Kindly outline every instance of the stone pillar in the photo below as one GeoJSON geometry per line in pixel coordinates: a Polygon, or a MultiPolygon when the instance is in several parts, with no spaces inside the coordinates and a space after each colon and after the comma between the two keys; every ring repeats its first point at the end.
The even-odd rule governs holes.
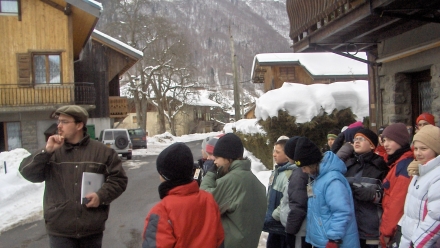
{"type": "Polygon", "coordinates": [[[411,79],[402,73],[398,73],[394,75],[388,75],[384,77],[381,81],[381,88],[384,89],[383,98],[383,118],[384,124],[389,124],[398,122],[402,122],[408,125],[411,125],[411,79]]]}
{"type": "Polygon", "coordinates": [[[22,134],[22,147],[31,153],[37,150],[38,148],[37,127],[37,121],[31,120],[27,121],[23,121],[21,122],[22,134]]]}
{"type": "Polygon", "coordinates": [[[432,93],[431,98],[432,96],[432,101],[431,110],[433,115],[435,116],[436,126],[439,126],[440,112],[440,64],[436,64],[432,65],[430,70],[431,72],[431,81],[432,93]]]}

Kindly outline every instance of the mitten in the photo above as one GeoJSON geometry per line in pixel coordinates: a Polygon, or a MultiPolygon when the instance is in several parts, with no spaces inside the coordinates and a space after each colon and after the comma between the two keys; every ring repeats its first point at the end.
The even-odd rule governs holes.
{"type": "Polygon", "coordinates": [[[419,167],[418,169],[420,162],[414,159],[408,166],[407,169],[409,177],[410,176],[419,175],[419,167]]]}
{"type": "Polygon", "coordinates": [[[339,246],[339,244],[333,240],[329,240],[326,245],[325,248],[338,248],[339,246]]]}

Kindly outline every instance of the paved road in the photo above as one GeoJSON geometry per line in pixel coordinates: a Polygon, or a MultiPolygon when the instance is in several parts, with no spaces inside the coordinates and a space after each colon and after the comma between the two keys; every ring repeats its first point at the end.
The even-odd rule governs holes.
{"type": "MultiPolygon", "coordinates": [[[[133,156],[133,159],[128,161],[124,159],[123,165],[129,179],[128,187],[124,193],[117,199],[111,203],[110,215],[106,223],[106,229],[104,233],[103,248],[124,248],[141,247],[141,234],[145,217],[148,212],[159,200],[158,192],[157,188],[160,182],[155,163],[157,156],[133,156]]],[[[43,220],[27,224],[5,232],[0,235],[0,248],[43,248],[48,247],[48,238],[45,229],[43,220]]],[[[191,149],[196,160],[200,155],[200,151],[201,141],[195,141],[186,143],[191,149]]]]}

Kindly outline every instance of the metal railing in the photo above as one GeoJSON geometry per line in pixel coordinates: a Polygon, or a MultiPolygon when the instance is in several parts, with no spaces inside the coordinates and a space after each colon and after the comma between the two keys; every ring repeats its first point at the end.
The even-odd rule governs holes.
{"type": "Polygon", "coordinates": [[[59,104],[88,104],[93,105],[95,104],[96,94],[93,83],[77,82],[73,83],[53,84],[32,85],[24,87],[17,84],[0,84],[0,107],[9,107],[32,106],[50,105],[59,104]]]}

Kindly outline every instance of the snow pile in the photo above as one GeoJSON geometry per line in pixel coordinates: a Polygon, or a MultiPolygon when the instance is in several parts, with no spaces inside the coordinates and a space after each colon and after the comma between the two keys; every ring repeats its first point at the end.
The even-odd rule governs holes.
{"type": "Polygon", "coordinates": [[[22,224],[31,222],[42,218],[42,206],[44,187],[45,183],[31,183],[22,177],[18,170],[22,160],[31,154],[24,149],[20,148],[7,152],[0,153],[1,172],[0,173],[0,200],[1,204],[0,233],[22,224]],[[7,173],[5,175],[4,164],[6,162],[7,173]]]}
{"type": "Polygon", "coordinates": [[[296,116],[296,123],[303,123],[311,121],[313,117],[321,115],[324,111],[330,113],[335,109],[341,110],[350,107],[353,113],[357,116],[357,120],[362,121],[363,117],[369,116],[368,81],[361,80],[350,82],[337,82],[330,84],[318,84],[306,85],[294,83],[284,83],[281,88],[269,91],[259,98],[256,102],[255,114],[257,118],[265,120],[270,117],[276,117],[279,110],[285,110],[292,116],[296,116]]]}
{"type": "Polygon", "coordinates": [[[258,133],[262,134],[266,134],[266,133],[258,123],[258,119],[242,119],[236,122],[230,123],[225,124],[223,131],[225,133],[233,133],[233,132],[234,127],[238,133],[239,132],[246,134],[254,134],[258,133]]]}

